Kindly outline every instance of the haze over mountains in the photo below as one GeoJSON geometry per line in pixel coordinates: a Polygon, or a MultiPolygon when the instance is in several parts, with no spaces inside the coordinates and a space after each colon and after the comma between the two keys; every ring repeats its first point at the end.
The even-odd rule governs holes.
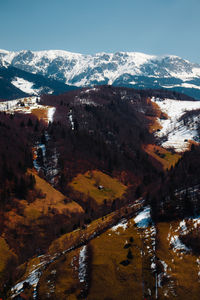
{"type": "Polygon", "coordinates": [[[58,50],[38,51],[22,50],[24,51],[15,52],[0,50],[0,65],[5,67],[12,66],[28,72],[42,75],[69,85],[80,87],[107,84],[117,86],[122,86],[142,89],[147,88],[156,89],[163,88],[173,90],[183,93],[200,100],[200,65],[192,63],[177,56],[168,55],[164,56],[156,56],[135,52],[99,53],[92,55],[87,55],[58,50]]]}

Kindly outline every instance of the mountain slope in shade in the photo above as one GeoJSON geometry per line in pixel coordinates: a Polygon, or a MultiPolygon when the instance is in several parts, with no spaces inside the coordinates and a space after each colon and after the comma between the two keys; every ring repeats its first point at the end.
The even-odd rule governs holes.
{"type": "Polygon", "coordinates": [[[124,86],[138,88],[155,88],[153,89],[163,88],[175,90],[179,92],[185,93],[200,100],[200,65],[192,63],[177,56],[159,56],[147,55],[142,53],[132,52],[102,53],[98,53],[94,55],[86,55],[58,50],[38,51],[36,52],[27,50],[16,52],[11,52],[0,49],[0,64],[6,66],[11,65],[29,72],[44,75],[63,82],[70,85],[81,86],[89,86],[97,84],[106,84],[118,86],[124,86]]]}
{"type": "Polygon", "coordinates": [[[32,74],[12,66],[7,67],[3,66],[0,69],[0,99],[14,99],[28,96],[33,95],[37,96],[45,93],[58,94],[72,90],[77,87],[69,86],[59,81],[45,77],[41,75],[36,74],[32,74]]]}

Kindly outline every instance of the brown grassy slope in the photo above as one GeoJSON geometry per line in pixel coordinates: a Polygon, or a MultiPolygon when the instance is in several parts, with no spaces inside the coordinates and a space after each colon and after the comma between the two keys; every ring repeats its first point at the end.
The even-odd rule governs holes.
{"type": "MultiPolygon", "coordinates": [[[[199,299],[200,290],[198,274],[199,268],[198,270],[198,265],[196,261],[198,257],[190,253],[181,253],[180,251],[174,252],[172,248],[171,248],[167,239],[168,233],[178,227],[179,222],[172,222],[170,230],[170,223],[159,223],[157,227],[158,227],[158,241],[159,241],[158,245],[157,254],[158,258],[164,261],[168,265],[167,272],[170,276],[176,287],[174,288],[176,296],[174,296],[168,292],[170,299],[181,299],[185,300],[192,299],[196,300],[199,299]]],[[[164,295],[167,288],[167,284],[160,289],[160,299],[166,299],[164,295]]]]}
{"type": "Polygon", "coordinates": [[[44,107],[43,109],[39,108],[35,109],[32,109],[31,113],[35,116],[36,116],[38,120],[42,120],[48,123],[48,107],[44,107]]]}
{"type": "MultiPolygon", "coordinates": [[[[86,299],[93,299],[97,300],[104,299],[142,299],[142,275],[141,271],[142,262],[140,254],[141,242],[138,234],[135,228],[132,226],[124,232],[123,229],[118,231],[119,235],[110,230],[90,242],[90,246],[92,249],[92,257],[90,257],[91,269],[91,282],[89,282],[89,293],[86,299]],[[131,236],[135,239],[131,246],[134,257],[128,266],[121,265],[120,262],[127,259],[128,249],[124,249],[124,246],[127,240],[129,240],[131,236]]],[[[77,299],[77,297],[81,287],[78,277],[78,255],[79,250],[75,250],[61,258],[50,266],[44,273],[40,280],[39,294],[42,299],[46,299],[49,291],[49,282],[51,282],[54,287],[54,291],[51,296],[57,299],[77,299]],[[55,276],[52,275],[56,272],[55,276]]]]}
{"type": "Polygon", "coordinates": [[[116,232],[110,230],[103,234],[98,238],[94,239],[91,243],[93,256],[92,263],[92,278],[89,292],[88,299],[98,299],[98,300],[107,298],[112,299],[142,299],[142,262],[140,253],[141,243],[138,233],[134,227],[130,226],[127,230],[120,229],[116,232]],[[133,254],[133,258],[128,266],[124,266],[119,263],[127,259],[128,249],[124,249],[124,246],[129,240],[132,236],[134,240],[130,248],[133,254]]]}
{"type": "Polygon", "coordinates": [[[10,228],[14,228],[17,224],[21,223],[30,226],[34,220],[36,222],[42,217],[47,217],[52,215],[52,212],[55,213],[55,209],[57,214],[63,214],[69,217],[72,214],[81,214],[84,212],[81,206],[75,202],[68,199],[61,193],[55,189],[47,182],[43,179],[38,176],[35,172],[29,170],[28,173],[30,174],[34,174],[36,182],[35,188],[40,191],[40,197],[36,198],[33,202],[29,203],[25,200],[18,201],[18,205],[20,208],[21,213],[19,216],[15,210],[12,210],[6,213],[6,219],[7,217],[6,225],[10,228]]]}
{"type": "MultiPolygon", "coordinates": [[[[87,299],[102,299],[106,298],[113,299],[142,299],[142,280],[144,280],[144,289],[147,296],[150,288],[154,300],[155,292],[155,275],[152,271],[151,267],[152,259],[154,253],[150,251],[152,242],[149,228],[143,230],[137,229],[134,225],[134,221],[130,220],[126,229],[120,228],[116,231],[108,230],[90,242],[92,248],[91,269],[91,279],[89,291],[87,299]],[[133,258],[128,266],[121,265],[120,262],[127,259],[128,249],[124,249],[124,245],[130,241],[130,237],[133,237],[133,241],[130,246],[133,254],[133,258]],[[140,254],[143,247],[143,258],[140,254]]],[[[171,223],[161,223],[157,224],[157,236],[156,253],[157,261],[162,261],[167,264],[167,276],[158,288],[159,299],[182,299],[186,300],[191,297],[196,300],[200,292],[199,287],[198,274],[199,268],[196,261],[197,257],[191,253],[174,252],[170,246],[167,238],[170,231],[174,231],[178,226],[179,222],[173,222],[171,223]]],[[[73,290],[71,294],[69,299],[73,299],[73,290]]]]}
{"type": "Polygon", "coordinates": [[[104,173],[97,170],[92,170],[94,171],[89,171],[84,174],[80,174],[76,176],[70,184],[69,184],[74,190],[79,192],[94,199],[95,201],[98,205],[102,205],[105,199],[106,200],[111,201],[117,198],[121,198],[125,192],[127,188],[126,186],[116,179],[109,176],[104,173]]]}
{"type": "MultiPolygon", "coordinates": [[[[128,221],[126,230],[120,227],[116,230],[109,229],[99,236],[90,241],[90,247],[92,255],[89,257],[90,267],[90,274],[89,287],[87,299],[103,299],[107,298],[112,299],[142,299],[143,292],[142,283],[144,279],[144,285],[147,285],[153,292],[154,288],[154,275],[150,272],[151,259],[150,261],[151,255],[147,253],[142,257],[141,252],[142,246],[141,233],[134,225],[133,219],[128,221]],[[128,250],[131,249],[133,256],[128,266],[125,266],[119,263],[127,259],[128,250]],[[130,243],[130,248],[124,248],[126,243],[130,243]]],[[[74,281],[71,280],[73,265],[72,261],[74,256],[76,261],[76,250],[67,255],[65,259],[63,257],[63,270],[60,266],[60,260],[47,269],[41,279],[41,286],[46,288],[40,288],[42,297],[47,291],[47,281],[52,277],[51,273],[52,269],[56,270],[56,280],[54,280],[55,286],[54,292],[59,294],[60,299],[64,299],[65,295],[69,295],[67,299],[76,299],[78,286],[77,275],[74,277],[74,281]]],[[[76,240],[76,236],[79,236],[79,240],[84,240],[83,237],[88,235],[88,230],[92,232],[96,231],[94,221],[87,229],[81,232],[75,231],[68,235],[70,241],[76,240]]],[[[53,243],[50,249],[51,254],[52,253],[58,252],[66,247],[67,243],[66,235],[65,238],[65,243],[61,246],[64,237],[61,237],[59,243],[53,243]]],[[[151,242],[151,238],[149,238],[147,243],[150,247],[151,242]]],[[[100,223],[100,218],[98,222],[100,223]]]]}
{"type": "Polygon", "coordinates": [[[9,246],[14,249],[19,258],[19,262],[22,263],[32,256],[36,253],[40,253],[45,251],[53,240],[59,237],[61,233],[68,232],[73,229],[73,224],[77,222],[84,212],[83,208],[75,202],[67,198],[43,179],[29,170],[29,174],[34,174],[36,180],[36,184],[35,188],[38,192],[38,196],[32,202],[25,200],[15,200],[15,208],[12,209],[4,213],[4,233],[9,246]]]}
{"type": "Polygon", "coordinates": [[[40,279],[38,294],[40,299],[58,299],[63,300],[68,299],[72,300],[72,299],[76,300],[81,290],[81,286],[78,279],[78,262],[80,249],[77,249],[63,256],[53,263],[45,270],[40,279]]]}
{"type": "MultiPolygon", "coordinates": [[[[148,299],[155,299],[155,284],[156,286],[155,274],[152,270],[152,260],[155,256],[157,263],[161,266],[161,261],[167,264],[166,276],[164,276],[158,287],[158,293],[159,299],[192,299],[197,300],[200,292],[198,275],[199,269],[196,256],[189,252],[185,253],[174,251],[170,245],[168,239],[169,235],[178,235],[177,228],[180,222],[162,223],[156,224],[157,239],[155,251],[153,249],[155,239],[151,234],[153,227],[141,228],[136,227],[133,219],[130,219],[125,226],[127,228],[120,227],[107,230],[97,237],[90,241],[90,246],[92,255],[89,257],[90,265],[90,277],[88,293],[86,299],[141,299],[145,297],[148,299]],[[127,259],[127,255],[130,248],[134,257],[129,260],[129,265],[125,266],[119,263],[127,259]],[[125,244],[130,244],[129,246],[124,248],[125,244]]],[[[40,280],[39,291],[41,299],[46,299],[52,286],[51,299],[76,299],[81,289],[81,286],[78,279],[78,255],[80,248],[64,255],[58,256],[58,259],[47,267],[40,280]]],[[[51,255],[58,253],[79,242],[79,243],[95,232],[105,223],[111,222],[114,212],[106,218],[97,220],[93,222],[85,229],[74,231],[63,236],[51,244],[50,251],[51,255]]],[[[161,267],[157,267],[158,273],[164,272],[161,267]]]]}
{"type": "Polygon", "coordinates": [[[24,212],[27,216],[27,218],[29,214],[31,216],[35,212],[39,214],[43,214],[48,215],[49,211],[53,209],[56,209],[59,214],[65,214],[69,215],[73,213],[81,214],[84,212],[82,207],[80,205],[73,201],[69,199],[60,192],[51,186],[48,182],[41,178],[35,173],[32,172],[32,171],[28,171],[33,174],[34,174],[36,182],[36,189],[42,190],[41,191],[42,196],[43,194],[43,198],[37,199],[26,207],[24,212]]]}
{"type": "Polygon", "coordinates": [[[13,271],[13,267],[14,269],[17,263],[17,257],[12,250],[11,250],[3,237],[0,237],[0,289],[3,289],[3,285],[6,280],[10,278],[11,271],[12,273],[13,271]]]}
{"type": "Polygon", "coordinates": [[[147,154],[152,158],[152,163],[156,165],[156,163],[160,163],[163,169],[164,170],[170,169],[170,168],[175,166],[175,165],[181,157],[181,155],[174,153],[171,152],[161,147],[156,145],[148,144],[149,145],[144,145],[144,149],[147,154]]]}

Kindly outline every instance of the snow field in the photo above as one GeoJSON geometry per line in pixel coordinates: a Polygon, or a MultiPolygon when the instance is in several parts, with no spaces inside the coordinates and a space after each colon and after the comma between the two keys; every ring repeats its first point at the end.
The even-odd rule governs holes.
{"type": "Polygon", "coordinates": [[[146,206],[134,219],[135,223],[136,223],[137,227],[142,228],[148,227],[151,221],[150,210],[150,206],[146,206]]]}
{"type": "Polygon", "coordinates": [[[35,89],[33,88],[34,84],[33,82],[30,82],[24,79],[19,77],[15,77],[11,82],[13,85],[22,91],[28,94],[34,95],[38,95],[39,91],[40,91],[39,89],[35,89]]]}
{"type": "Polygon", "coordinates": [[[197,124],[200,120],[200,112],[198,116],[193,116],[191,122],[187,124],[184,124],[184,121],[179,119],[187,112],[200,109],[200,101],[181,101],[177,100],[165,99],[163,100],[154,97],[150,100],[158,105],[162,112],[168,114],[168,119],[164,120],[157,119],[162,127],[163,128],[159,131],[154,134],[162,140],[162,138],[167,139],[160,144],[165,148],[174,148],[176,152],[182,152],[187,150],[189,146],[189,140],[194,140],[198,137],[197,128],[197,124]]]}

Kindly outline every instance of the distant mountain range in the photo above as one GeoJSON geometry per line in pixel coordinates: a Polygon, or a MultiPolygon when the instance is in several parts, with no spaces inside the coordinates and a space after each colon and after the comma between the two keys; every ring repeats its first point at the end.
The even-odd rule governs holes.
{"type": "Polygon", "coordinates": [[[173,90],[183,93],[200,100],[200,65],[188,61],[177,56],[167,55],[169,56],[159,56],[147,55],[142,53],[132,52],[100,53],[93,55],[86,55],[59,50],[37,51],[38,52],[26,50],[15,52],[0,50],[0,65],[5,67],[12,66],[31,73],[42,75],[55,80],[60,81],[65,84],[80,87],[107,84],[117,86],[122,86],[142,89],[146,88],[157,89],[163,88],[173,90]]]}

